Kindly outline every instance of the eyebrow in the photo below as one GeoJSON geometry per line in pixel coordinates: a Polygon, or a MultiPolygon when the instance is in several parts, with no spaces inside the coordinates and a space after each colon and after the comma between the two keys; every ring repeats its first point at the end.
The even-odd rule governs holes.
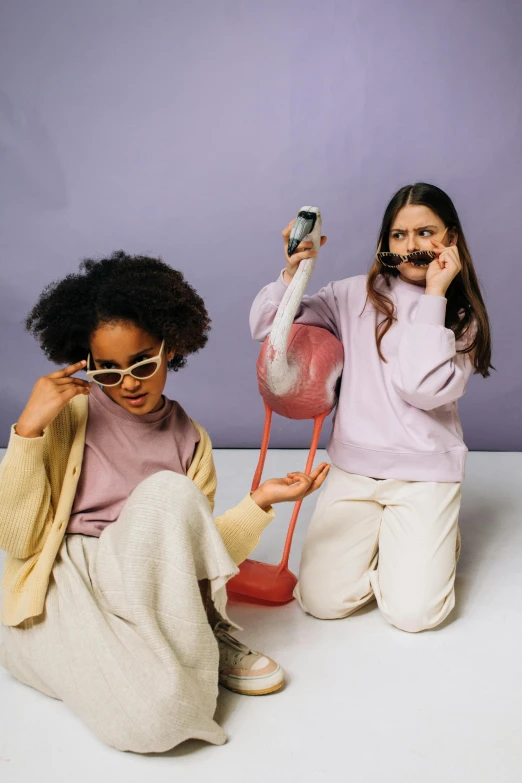
{"type": "MultiPolygon", "coordinates": [[[[142,355],[152,353],[154,349],[150,346],[149,348],[143,349],[133,355],[129,356],[129,361],[132,362],[132,360],[142,355]]],[[[111,359],[104,358],[104,359],[93,357],[93,358],[96,363],[105,363],[118,364],[117,362],[111,359]]]]}
{"type": "MultiPolygon", "coordinates": [[[[433,225],[428,225],[426,226],[421,226],[414,229],[418,231],[419,230],[434,229],[438,230],[438,227],[433,225]]],[[[391,232],[397,231],[405,233],[405,230],[400,228],[395,227],[391,229],[391,232]]]]}

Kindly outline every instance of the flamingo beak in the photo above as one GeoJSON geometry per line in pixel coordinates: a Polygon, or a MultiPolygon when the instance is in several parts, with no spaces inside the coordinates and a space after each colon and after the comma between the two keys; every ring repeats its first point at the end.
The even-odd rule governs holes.
{"type": "Polygon", "coordinates": [[[315,225],[317,217],[316,213],[300,211],[298,215],[290,235],[288,243],[288,257],[292,256],[301,242],[313,229],[315,225]]]}

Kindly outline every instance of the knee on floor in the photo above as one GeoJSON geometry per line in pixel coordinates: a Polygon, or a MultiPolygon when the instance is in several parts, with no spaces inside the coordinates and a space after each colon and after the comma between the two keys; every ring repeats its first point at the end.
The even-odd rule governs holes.
{"type": "Polygon", "coordinates": [[[386,618],[392,625],[400,630],[410,633],[417,633],[434,628],[442,622],[446,615],[442,613],[440,608],[435,612],[433,602],[418,600],[393,605],[387,604],[385,614],[386,618]]]}
{"type": "Polygon", "coordinates": [[[336,600],[333,595],[313,589],[308,590],[299,582],[298,593],[301,605],[307,613],[318,619],[329,620],[340,619],[345,617],[352,613],[357,608],[357,604],[351,601],[336,600]]]}

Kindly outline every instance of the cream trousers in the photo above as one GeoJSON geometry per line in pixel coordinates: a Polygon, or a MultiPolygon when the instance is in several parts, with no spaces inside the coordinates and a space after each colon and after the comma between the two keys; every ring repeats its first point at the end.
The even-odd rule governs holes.
{"type": "Polygon", "coordinates": [[[459,483],[411,482],[396,480],[377,480],[348,473],[332,465],[329,476],[319,498],[306,538],[302,554],[299,582],[294,594],[304,611],[320,619],[334,619],[346,617],[375,598],[381,612],[389,623],[404,631],[417,632],[436,627],[448,616],[455,604],[454,586],[456,565],[460,547],[458,520],[461,496],[459,483]]]}
{"type": "Polygon", "coordinates": [[[43,615],[25,621],[17,627],[4,627],[0,663],[18,680],[64,702],[102,741],[118,749],[142,753],[167,751],[190,737],[216,744],[224,744],[227,735],[214,719],[218,691],[218,645],[208,621],[198,582],[208,579],[212,597],[220,614],[226,618],[226,583],[238,570],[229,556],[216,527],[207,498],[189,478],[164,470],[144,480],[131,494],[117,522],[107,526],[99,539],[80,535],[66,535],[54,566],[43,615]]]}

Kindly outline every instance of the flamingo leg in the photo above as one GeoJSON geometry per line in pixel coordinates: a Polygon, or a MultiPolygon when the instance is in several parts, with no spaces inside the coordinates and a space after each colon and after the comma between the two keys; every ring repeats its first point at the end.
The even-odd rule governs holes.
{"type": "Polygon", "coordinates": [[[258,463],[251,487],[251,491],[255,491],[259,487],[261,480],[267,453],[270,437],[272,415],[272,411],[269,407],[266,402],[264,402],[265,412],[265,420],[262,441],[258,463]]]}
{"type": "MultiPolygon", "coordinates": [[[[306,465],[305,472],[308,476],[311,473],[316,453],[323,424],[329,413],[328,412],[314,418],[314,426],[312,440],[306,465]]],[[[285,543],[282,560],[280,564],[280,568],[288,568],[289,559],[293,536],[302,502],[303,501],[297,501],[294,507],[285,543]]]]}

